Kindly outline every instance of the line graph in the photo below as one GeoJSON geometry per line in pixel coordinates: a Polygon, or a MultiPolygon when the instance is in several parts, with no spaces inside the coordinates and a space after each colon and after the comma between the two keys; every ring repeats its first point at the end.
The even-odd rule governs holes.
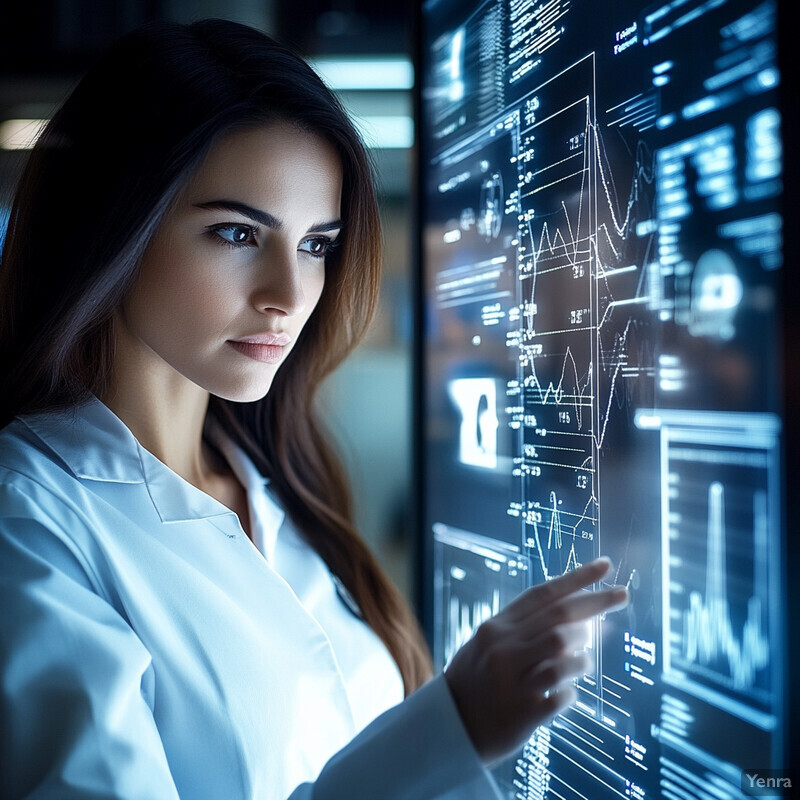
{"type": "Polygon", "coordinates": [[[549,505],[542,510],[537,501],[533,501],[529,514],[529,521],[533,531],[529,546],[535,551],[540,569],[546,581],[564,574],[578,567],[584,562],[579,558],[575,543],[580,540],[579,528],[584,524],[593,526],[597,520],[590,516],[590,509],[594,504],[591,499],[580,515],[563,510],[556,491],[551,491],[549,505]],[[542,530],[546,530],[546,541],[543,547],[542,530]]]}
{"type": "Polygon", "coordinates": [[[593,123],[593,59],[583,59],[536,91],[531,104],[538,111],[520,119],[518,264],[520,315],[519,376],[527,418],[534,423],[522,428],[522,449],[527,469],[523,469],[522,496],[525,509],[523,538],[540,579],[550,580],[597,555],[598,486],[595,406],[596,384],[595,282],[592,278],[596,219],[594,213],[593,150],[587,134],[593,123]],[[570,298],[565,302],[540,303],[540,298],[570,298]]]}
{"type": "Polygon", "coordinates": [[[665,411],[639,414],[640,427],[660,427],[662,458],[662,644],[665,680],[726,711],[767,728],[774,722],[774,665],[770,655],[779,605],[772,573],[778,567],[772,553],[775,538],[770,532],[777,519],[776,476],[779,470],[776,421],[769,416],[665,411]]]}
{"type": "Polygon", "coordinates": [[[725,540],[726,536],[724,512],[724,486],[716,481],[709,486],[708,499],[709,509],[706,577],[705,592],[691,591],[689,599],[689,608],[684,614],[685,644],[683,654],[686,660],[707,666],[722,662],[721,672],[729,673],[735,688],[742,689],[753,686],[757,672],[769,664],[769,643],[764,631],[764,612],[762,601],[767,591],[765,558],[766,532],[766,501],[764,492],[754,494],[754,545],[755,575],[754,594],[747,601],[746,620],[738,637],[734,631],[727,591],[725,540]]]}
{"type": "Polygon", "coordinates": [[[637,330],[637,319],[649,314],[648,280],[639,258],[652,246],[653,235],[634,236],[638,223],[653,216],[654,165],[651,151],[640,141],[634,147],[630,174],[615,176],[596,117],[594,55],[588,55],[533,92],[528,104],[534,111],[519,116],[517,265],[519,307],[518,370],[527,423],[521,430],[524,541],[545,581],[591,559],[602,550],[599,537],[600,457],[616,402],[625,403],[624,382],[652,368],[628,348],[637,330]]]}

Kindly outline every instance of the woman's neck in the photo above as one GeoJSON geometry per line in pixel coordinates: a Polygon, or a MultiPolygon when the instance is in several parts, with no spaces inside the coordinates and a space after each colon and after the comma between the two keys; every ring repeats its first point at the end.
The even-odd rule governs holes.
{"type": "Polygon", "coordinates": [[[201,441],[209,400],[207,392],[164,364],[162,369],[152,369],[152,363],[138,363],[136,351],[129,348],[120,348],[114,363],[109,389],[100,399],[127,425],[142,446],[184,479],[202,490],[212,468],[201,441]]]}
{"type": "Polygon", "coordinates": [[[203,442],[202,433],[208,402],[208,394],[198,399],[193,397],[175,398],[141,396],[141,392],[127,393],[116,391],[101,399],[128,427],[142,446],[185,480],[236,513],[245,532],[250,536],[250,524],[246,492],[224,459],[203,442]]]}
{"type": "Polygon", "coordinates": [[[152,398],[142,397],[140,393],[132,395],[127,392],[114,391],[100,398],[127,426],[142,446],[172,470],[185,479],[199,488],[209,471],[202,442],[202,433],[209,397],[182,400],[174,396],[152,398]]]}

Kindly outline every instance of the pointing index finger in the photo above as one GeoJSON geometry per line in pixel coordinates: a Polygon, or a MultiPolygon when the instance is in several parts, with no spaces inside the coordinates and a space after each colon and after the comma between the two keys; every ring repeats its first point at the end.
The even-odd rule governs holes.
{"type": "Polygon", "coordinates": [[[519,603],[519,612],[524,615],[530,614],[531,606],[536,610],[540,610],[561,599],[602,579],[611,570],[611,560],[607,557],[603,556],[546,583],[538,586],[524,593],[510,605],[515,606],[519,603]]]}

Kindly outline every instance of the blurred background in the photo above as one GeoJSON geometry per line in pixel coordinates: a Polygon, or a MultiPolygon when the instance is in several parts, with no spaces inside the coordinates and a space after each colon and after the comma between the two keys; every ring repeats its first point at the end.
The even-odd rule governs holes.
{"type": "Polygon", "coordinates": [[[46,120],[82,74],[109,43],[126,32],[150,20],[167,19],[186,22],[207,17],[221,17],[248,24],[293,47],[312,62],[328,84],[338,92],[365,138],[376,166],[385,242],[385,258],[381,306],[368,338],[324,387],[320,399],[327,426],[337,441],[352,483],[359,527],[386,569],[408,598],[412,598],[411,463],[411,256],[413,144],[412,6],[399,0],[282,0],[31,0],[21,3],[4,3],[0,15],[0,231],[5,227],[13,188],[40,120],[46,120]]]}

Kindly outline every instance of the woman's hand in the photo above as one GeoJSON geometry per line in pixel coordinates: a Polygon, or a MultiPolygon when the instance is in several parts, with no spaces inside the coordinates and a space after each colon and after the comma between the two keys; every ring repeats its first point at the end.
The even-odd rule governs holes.
{"type": "Polygon", "coordinates": [[[534,728],[550,719],[575,701],[577,693],[571,681],[593,668],[584,649],[588,640],[588,620],[595,615],[626,605],[629,597],[624,586],[593,592],[582,591],[602,578],[610,571],[611,563],[607,558],[600,558],[548,583],[527,590],[494,617],[481,625],[470,640],[457,652],[445,672],[445,677],[465,727],[481,759],[486,765],[510,754],[527,740],[534,728]]]}

